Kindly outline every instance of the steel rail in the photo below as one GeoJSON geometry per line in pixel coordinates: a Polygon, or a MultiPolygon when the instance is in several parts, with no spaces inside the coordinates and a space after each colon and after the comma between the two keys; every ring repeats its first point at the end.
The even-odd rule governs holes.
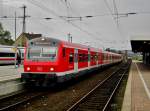
{"type": "Polygon", "coordinates": [[[6,95],[2,96],[0,96],[0,101],[1,101],[8,98],[18,95],[19,95],[25,92],[27,90],[24,89],[19,91],[6,95]]]}
{"type": "Polygon", "coordinates": [[[95,86],[91,91],[86,94],[74,104],[68,109],[67,110],[67,111],[71,111],[77,107],[80,103],[92,93],[94,92],[92,91],[94,91],[104,83],[106,82],[104,81],[106,81],[110,78],[112,78],[110,77],[114,75],[112,74],[114,74],[119,70],[121,69],[119,68],[110,75],[102,81],[95,86]]]}
{"type": "MultiPolygon", "coordinates": [[[[0,111],[3,111],[8,110],[15,107],[16,106],[24,103],[35,98],[43,95],[43,93],[37,93],[39,94],[35,94],[33,97],[33,95],[30,97],[28,97],[19,101],[7,106],[5,106],[1,108],[0,107],[0,111]]],[[[15,96],[15,95],[14,94],[14,96],[15,96]]]]}
{"type": "MultiPolygon", "coordinates": [[[[90,95],[91,94],[97,89],[102,86],[103,86],[104,83],[109,79],[116,73],[120,70],[123,70],[121,66],[120,68],[119,68],[106,78],[95,86],[93,89],[86,94],[74,104],[68,109],[66,110],[69,111],[75,111],[78,106],[84,101],[86,100],[84,99],[87,99],[90,95]]],[[[122,79],[128,68],[124,69],[125,71],[123,73],[123,74],[120,78],[118,83],[117,84],[115,88],[109,97],[109,98],[106,103],[104,107],[103,106],[103,111],[105,111],[105,110],[107,107],[110,101],[114,94],[122,79]]]]}
{"type": "Polygon", "coordinates": [[[125,71],[118,82],[115,88],[109,98],[103,109],[103,111],[105,111],[112,98],[116,91],[122,80],[124,76],[127,71],[125,71]]]}

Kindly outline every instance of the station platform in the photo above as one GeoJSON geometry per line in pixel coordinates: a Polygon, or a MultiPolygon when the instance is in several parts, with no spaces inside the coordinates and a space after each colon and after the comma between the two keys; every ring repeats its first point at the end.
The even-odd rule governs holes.
{"type": "Polygon", "coordinates": [[[17,68],[16,69],[14,65],[6,65],[4,66],[0,66],[0,98],[2,98],[8,95],[21,90],[23,89],[23,85],[24,83],[20,81],[21,75],[21,73],[23,72],[23,68],[22,64],[21,66],[17,68]]]}
{"type": "Polygon", "coordinates": [[[124,99],[122,107],[122,111],[150,111],[150,66],[145,65],[141,62],[135,61],[133,61],[130,69],[129,76],[124,97],[124,99]]]}
{"type": "Polygon", "coordinates": [[[12,79],[16,79],[21,77],[21,72],[23,72],[23,68],[22,64],[21,66],[17,68],[16,69],[14,65],[6,65],[4,66],[0,66],[0,82],[1,82],[12,79]]]}

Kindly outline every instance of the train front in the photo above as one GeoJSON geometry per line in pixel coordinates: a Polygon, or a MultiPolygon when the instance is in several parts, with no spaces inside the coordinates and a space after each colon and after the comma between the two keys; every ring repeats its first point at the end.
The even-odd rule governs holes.
{"type": "Polygon", "coordinates": [[[24,67],[24,73],[21,74],[21,77],[23,81],[24,79],[27,83],[31,83],[37,86],[41,86],[46,85],[50,83],[53,83],[57,80],[55,72],[57,72],[58,60],[58,55],[60,43],[60,41],[55,39],[50,38],[46,38],[42,37],[41,38],[31,39],[33,40],[29,41],[25,50],[24,67]]]}

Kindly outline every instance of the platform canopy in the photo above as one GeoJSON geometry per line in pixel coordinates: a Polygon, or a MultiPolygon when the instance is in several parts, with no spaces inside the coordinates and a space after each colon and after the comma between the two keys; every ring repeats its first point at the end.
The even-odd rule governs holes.
{"type": "Polygon", "coordinates": [[[150,52],[150,36],[132,36],[131,39],[131,43],[132,51],[135,52],[150,52]]]}

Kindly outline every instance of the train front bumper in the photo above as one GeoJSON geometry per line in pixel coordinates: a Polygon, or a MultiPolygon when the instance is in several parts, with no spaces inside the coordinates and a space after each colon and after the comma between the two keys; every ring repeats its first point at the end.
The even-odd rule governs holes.
{"type": "Polygon", "coordinates": [[[57,79],[56,73],[45,73],[47,74],[43,73],[37,73],[23,72],[25,73],[21,73],[21,79],[27,81],[27,82],[30,81],[46,81],[44,80],[51,81],[56,81],[57,79]]]}

